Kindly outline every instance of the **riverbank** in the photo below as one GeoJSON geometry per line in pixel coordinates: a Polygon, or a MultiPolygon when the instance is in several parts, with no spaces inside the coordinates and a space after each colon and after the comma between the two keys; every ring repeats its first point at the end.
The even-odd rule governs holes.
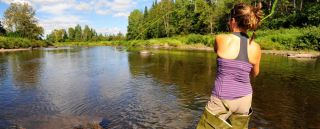
{"type": "Polygon", "coordinates": [[[15,37],[8,37],[0,36],[0,49],[10,49],[14,50],[28,48],[32,48],[45,47],[50,46],[50,44],[42,40],[33,40],[25,38],[15,37]]]}
{"type": "Polygon", "coordinates": [[[4,48],[0,49],[0,52],[10,52],[21,51],[25,51],[32,50],[32,48],[26,48],[12,49],[2,49],[4,48]]]}
{"type": "MultiPolygon", "coordinates": [[[[53,47],[76,46],[123,46],[128,49],[132,48],[151,49],[168,49],[191,50],[199,50],[212,51],[214,45],[215,35],[208,35],[190,34],[188,35],[179,35],[171,37],[165,38],[160,38],[141,40],[127,40],[105,41],[98,41],[76,42],[60,42],[51,44],[44,41],[37,41],[33,42],[26,39],[5,37],[0,37],[0,48],[23,48],[44,46],[53,45],[53,47]]],[[[314,58],[319,57],[320,45],[320,27],[308,27],[304,28],[293,28],[289,29],[267,30],[261,30],[257,31],[257,36],[255,37],[255,41],[260,44],[261,48],[265,51],[262,52],[268,54],[280,55],[299,58],[314,58]]],[[[253,33],[249,33],[250,36],[253,33]]]]}
{"type": "MultiPolygon", "coordinates": [[[[118,43],[106,42],[102,42],[97,44],[95,43],[91,44],[85,43],[76,43],[68,44],[68,46],[111,46],[122,47],[126,49],[133,49],[150,50],[155,49],[174,50],[187,50],[194,51],[192,50],[203,51],[212,51],[213,53],[213,47],[209,47],[205,45],[198,43],[199,44],[185,45],[187,44],[181,45],[177,45],[173,46],[168,44],[168,43],[163,44],[159,44],[144,46],[140,44],[137,46],[125,46],[127,45],[122,46],[118,43]],[[89,44],[87,45],[82,45],[84,44],[89,44]]],[[[320,58],[320,53],[319,51],[309,50],[299,50],[295,51],[291,50],[262,50],[262,53],[265,54],[269,54],[282,56],[286,56],[292,58],[320,58]]],[[[65,47],[67,45],[65,44],[55,44],[55,46],[59,48],[61,47],[65,47]]]]}
{"type": "MultiPolygon", "coordinates": [[[[173,40],[168,38],[165,38],[161,39],[140,40],[130,41],[112,41],[90,42],[78,42],[58,43],[54,44],[55,47],[74,46],[119,46],[123,47],[127,49],[154,49],[185,50],[194,50],[209,51],[213,51],[213,45],[205,45],[202,43],[186,44],[181,42],[177,40],[173,40]]],[[[270,50],[266,49],[262,46],[261,45],[263,55],[264,54],[268,54],[286,56],[296,58],[320,58],[320,53],[319,51],[311,50],[296,50],[276,49],[270,50]]]]}
{"type": "MultiPolygon", "coordinates": [[[[308,50],[320,51],[320,27],[307,27],[303,28],[292,28],[288,29],[268,30],[260,30],[256,32],[257,36],[255,37],[255,41],[260,44],[261,48],[264,50],[273,50],[298,51],[296,50],[303,51],[310,51],[308,50]]],[[[208,35],[190,34],[188,35],[179,35],[171,37],[163,38],[158,38],[142,40],[126,40],[114,41],[82,42],[70,42],[54,43],[54,46],[103,46],[110,45],[117,46],[136,47],[169,48],[183,48],[194,49],[192,48],[201,49],[208,49],[205,47],[213,47],[215,38],[215,35],[208,35]]],[[[253,32],[248,32],[249,36],[251,36],[253,32]]]]}

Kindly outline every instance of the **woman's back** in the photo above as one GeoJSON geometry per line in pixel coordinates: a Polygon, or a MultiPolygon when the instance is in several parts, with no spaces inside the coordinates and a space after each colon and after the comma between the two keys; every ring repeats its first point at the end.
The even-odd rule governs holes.
{"type": "Polygon", "coordinates": [[[215,87],[212,93],[215,96],[222,99],[233,99],[248,95],[252,93],[252,90],[249,77],[251,70],[253,66],[250,62],[248,54],[248,37],[245,33],[235,32],[230,35],[225,35],[229,37],[226,39],[227,43],[224,43],[222,47],[218,46],[218,53],[220,49],[225,49],[218,54],[217,65],[217,76],[215,82],[215,87]]]}
{"type": "Polygon", "coordinates": [[[242,57],[244,56],[247,56],[247,60],[247,62],[253,65],[252,74],[254,76],[256,76],[259,72],[259,66],[261,55],[261,49],[259,45],[253,41],[251,43],[246,34],[240,34],[240,32],[235,32],[231,34],[223,34],[216,36],[215,51],[216,52],[218,57],[224,59],[230,59],[234,60],[238,58],[238,56],[241,56],[242,58],[246,58],[246,57],[242,57]],[[247,47],[248,48],[244,49],[247,53],[240,52],[241,35],[242,36],[247,38],[246,43],[248,45],[242,45],[247,47]]]}
{"type": "MultiPolygon", "coordinates": [[[[219,57],[225,59],[236,59],[239,54],[240,50],[240,43],[241,39],[238,34],[241,32],[236,32],[232,34],[223,34],[216,36],[216,41],[215,50],[218,56],[219,57]]],[[[249,44],[250,40],[247,40],[247,48],[248,62],[254,65],[257,64],[257,60],[256,59],[258,55],[259,57],[260,48],[259,44],[258,44],[253,41],[250,43],[249,44]]],[[[242,36],[246,36],[244,35],[242,34],[242,36]]]]}

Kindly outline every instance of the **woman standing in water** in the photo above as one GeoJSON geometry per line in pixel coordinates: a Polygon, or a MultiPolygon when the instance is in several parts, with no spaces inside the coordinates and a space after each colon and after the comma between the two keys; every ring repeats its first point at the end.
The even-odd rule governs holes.
{"type": "Polygon", "coordinates": [[[261,4],[260,2],[256,8],[243,3],[241,3],[234,6],[230,13],[230,18],[228,22],[229,27],[232,34],[221,34],[216,36],[215,47],[215,51],[217,54],[217,74],[213,91],[211,97],[206,106],[203,114],[198,124],[197,129],[211,129],[209,128],[222,129],[228,128],[237,129],[244,129],[248,128],[249,119],[252,112],[251,108],[252,94],[252,88],[250,82],[250,75],[254,77],[259,74],[259,67],[261,55],[261,50],[259,45],[254,42],[253,38],[255,35],[255,31],[250,39],[246,32],[249,30],[256,30],[262,17],[261,4]]]}

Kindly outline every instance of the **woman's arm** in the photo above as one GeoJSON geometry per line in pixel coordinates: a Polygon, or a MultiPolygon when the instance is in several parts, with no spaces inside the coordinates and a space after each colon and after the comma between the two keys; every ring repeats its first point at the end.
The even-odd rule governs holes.
{"type": "Polygon", "coordinates": [[[255,64],[254,62],[253,67],[251,71],[251,76],[255,77],[258,76],[258,75],[260,71],[260,67],[261,53],[261,49],[259,45],[257,44],[255,45],[256,47],[255,55],[256,54],[254,61],[255,59],[255,64]]]}

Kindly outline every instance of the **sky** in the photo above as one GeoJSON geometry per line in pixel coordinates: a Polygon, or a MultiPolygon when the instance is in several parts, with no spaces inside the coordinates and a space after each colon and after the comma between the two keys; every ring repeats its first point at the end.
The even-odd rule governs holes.
{"type": "Polygon", "coordinates": [[[49,34],[52,30],[57,29],[66,29],[69,27],[73,27],[79,24],[84,28],[84,25],[88,25],[93,28],[99,33],[106,34],[116,34],[120,32],[125,34],[127,31],[128,20],[128,16],[132,10],[137,9],[143,10],[145,6],[151,7],[153,0],[0,0],[0,14],[1,22],[3,19],[3,15],[5,11],[9,6],[13,2],[25,2],[32,6],[36,11],[36,17],[39,23],[45,30],[45,34],[49,34]]]}

